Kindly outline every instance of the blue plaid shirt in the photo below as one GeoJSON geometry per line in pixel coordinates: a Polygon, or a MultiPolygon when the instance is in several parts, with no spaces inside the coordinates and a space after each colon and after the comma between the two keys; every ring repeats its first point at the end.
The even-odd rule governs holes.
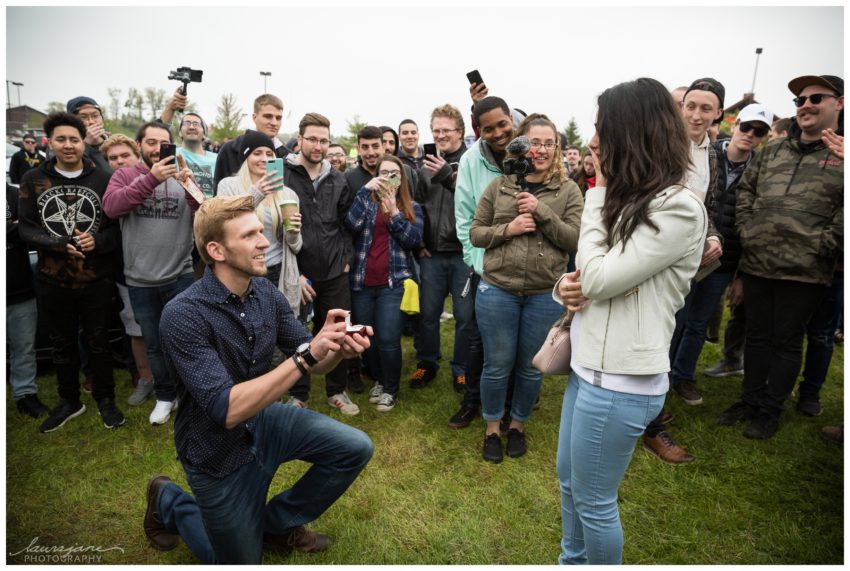
{"type": "Polygon", "coordinates": [[[199,470],[216,477],[223,477],[255,459],[251,450],[257,417],[252,417],[231,429],[225,427],[230,391],[235,384],[261,376],[270,370],[274,346],[278,346],[285,355],[291,355],[299,345],[313,338],[296,318],[285,298],[271,282],[263,278],[253,278],[244,300],[227,289],[208,266],[203,277],[166,305],[160,323],[161,343],[168,371],[176,381],[180,402],[175,421],[175,444],[179,458],[199,470]]]}
{"type": "MultiPolygon", "coordinates": [[[[412,250],[422,247],[423,229],[423,211],[418,203],[413,202],[415,222],[412,223],[400,212],[387,221],[389,236],[389,287],[393,288],[402,284],[405,279],[413,277],[413,257],[412,250]]],[[[355,236],[355,248],[354,267],[350,275],[351,289],[359,292],[364,286],[367,259],[372,245],[376,217],[379,213],[379,205],[372,199],[370,190],[364,186],[359,190],[344,222],[355,236]]]]}

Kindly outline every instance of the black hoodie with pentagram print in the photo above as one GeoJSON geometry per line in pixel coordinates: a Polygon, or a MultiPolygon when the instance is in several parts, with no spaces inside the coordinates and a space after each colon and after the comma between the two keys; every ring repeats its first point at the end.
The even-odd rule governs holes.
{"type": "Polygon", "coordinates": [[[57,159],[53,157],[23,175],[19,191],[19,232],[22,239],[38,253],[38,279],[59,287],[80,288],[102,279],[113,279],[118,266],[121,231],[117,222],[107,217],[102,208],[102,199],[111,175],[88,159],[84,159],[82,172],[78,176],[70,178],[56,169],[57,159]],[[76,231],[91,234],[94,239],[94,249],[84,252],[84,258],[70,255],[67,249],[70,240],[79,235],[76,231]]]}

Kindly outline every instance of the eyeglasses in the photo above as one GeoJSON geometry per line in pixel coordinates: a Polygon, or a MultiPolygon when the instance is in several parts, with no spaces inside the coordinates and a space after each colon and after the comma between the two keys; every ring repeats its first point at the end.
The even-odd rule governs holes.
{"type": "Polygon", "coordinates": [[[530,143],[530,149],[536,150],[542,147],[548,150],[552,150],[556,147],[556,143],[547,141],[548,142],[543,142],[532,140],[530,143]]]}
{"type": "Polygon", "coordinates": [[[400,178],[401,170],[381,170],[378,172],[379,176],[385,177],[391,179],[396,179],[400,178]]]}
{"type": "Polygon", "coordinates": [[[312,145],[316,145],[327,146],[332,142],[328,139],[320,139],[313,137],[304,137],[303,140],[308,142],[312,145]]]}
{"type": "Polygon", "coordinates": [[[813,94],[809,96],[799,96],[793,99],[792,100],[797,108],[801,107],[806,104],[807,99],[811,101],[812,104],[816,105],[821,103],[824,97],[838,98],[838,96],[833,94],[813,94]]]}
{"type": "Polygon", "coordinates": [[[454,129],[432,129],[432,134],[436,136],[441,136],[446,135],[452,132],[454,132],[460,130],[456,128],[454,129]]]}
{"type": "Polygon", "coordinates": [[[739,126],[739,130],[743,133],[748,133],[752,131],[755,137],[764,137],[769,131],[769,127],[760,126],[756,126],[751,123],[740,123],[739,126]]]}
{"type": "Polygon", "coordinates": [[[200,127],[202,126],[201,122],[197,121],[189,120],[187,120],[183,122],[184,127],[185,126],[196,127],[200,127]]]}
{"type": "Polygon", "coordinates": [[[94,121],[101,118],[101,114],[98,112],[87,114],[79,114],[77,115],[80,120],[84,122],[90,121],[94,121]]]}
{"type": "Polygon", "coordinates": [[[328,153],[327,152],[326,157],[333,158],[344,157],[345,155],[344,153],[340,152],[335,152],[333,153],[328,153]]]}
{"type": "Polygon", "coordinates": [[[23,143],[26,144],[34,144],[37,142],[34,140],[24,140],[23,143]]]}

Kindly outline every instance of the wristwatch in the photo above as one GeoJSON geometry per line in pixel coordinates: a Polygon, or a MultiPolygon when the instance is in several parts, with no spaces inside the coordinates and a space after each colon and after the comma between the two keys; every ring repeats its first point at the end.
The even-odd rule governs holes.
{"type": "Polygon", "coordinates": [[[296,354],[304,360],[308,366],[312,367],[316,366],[318,362],[316,358],[312,355],[310,351],[310,347],[309,343],[304,343],[296,349],[296,354]]]}

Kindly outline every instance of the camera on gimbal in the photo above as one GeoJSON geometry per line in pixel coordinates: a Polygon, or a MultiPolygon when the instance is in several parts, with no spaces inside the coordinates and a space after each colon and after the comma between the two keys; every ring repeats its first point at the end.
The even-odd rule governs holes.
{"type": "Polygon", "coordinates": [[[505,173],[524,177],[534,172],[534,166],[531,160],[523,154],[519,156],[509,156],[504,159],[503,164],[505,173]]]}
{"type": "Polygon", "coordinates": [[[183,86],[181,92],[182,95],[186,95],[187,87],[188,83],[195,82],[202,82],[203,70],[194,70],[188,67],[178,67],[176,71],[170,71],[168,77],[169,80],[177,80],[182,82],[183,86]]]}

